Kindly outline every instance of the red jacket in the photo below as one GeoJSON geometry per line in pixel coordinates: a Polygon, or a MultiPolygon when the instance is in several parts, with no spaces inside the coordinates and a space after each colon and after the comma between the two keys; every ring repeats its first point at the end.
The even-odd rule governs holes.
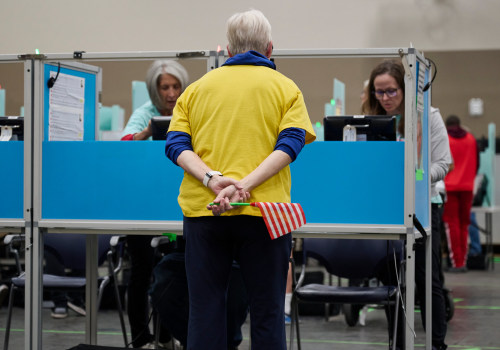
{"type": "Polygon", "coordinates": [[[449,133],[449,140],[450,148],[454,164],[454,168],[446,175],[445,180],[446,191],[473,191],[475,177],[477,170],[477,143],[474,137],[471,133],[466,132],[464,136],[460,137],[454,137],[449,133]]]}

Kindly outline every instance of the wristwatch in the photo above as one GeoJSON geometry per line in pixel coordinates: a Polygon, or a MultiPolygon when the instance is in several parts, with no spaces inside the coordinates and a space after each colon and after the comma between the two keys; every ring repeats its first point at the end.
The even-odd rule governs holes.
{"type": "Polygon", "coordinates": [[[211,178],[215,175],[223,176],[221,172],[217,171],[210,171],[206,173],[204,178],[203,181],[203,185],[206,187],[208,187],[208,184],[211,178]]]}

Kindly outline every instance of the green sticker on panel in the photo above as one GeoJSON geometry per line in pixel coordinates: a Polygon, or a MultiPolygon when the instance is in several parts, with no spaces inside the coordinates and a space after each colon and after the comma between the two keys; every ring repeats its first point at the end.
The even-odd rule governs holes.
{"type": "Polygon", "coordinates": [[[174,233],[164,233],[161,235],[166,236],[170,239],[171,243],[172,242],[176,241],[177,237],[178,236],[174,233]]]}
{"type": "Polygon", "coordinates": [[[416,181],[422,181],[423,179],[423,170],[421,169],[417,169],[416,172],[416,181]]]}

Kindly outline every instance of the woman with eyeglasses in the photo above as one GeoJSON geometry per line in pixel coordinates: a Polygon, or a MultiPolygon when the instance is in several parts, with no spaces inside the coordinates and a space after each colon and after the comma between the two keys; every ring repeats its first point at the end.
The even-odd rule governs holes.
{"type": "Polygon", "coordinates": [[[374,115],[395,115],[397,118],[397,132],[399,141],[404,133],[404,68],[402,64],[394,60],[385,60],[374,68],[371,73],[368,85],[368,104],[369,114],[374,115]]]}
{"type": "MultiPolygon", "coordinates": [[[[435,187],[436,183],[444,178],[452,162],[450,152],[447,132],[439,109],[431,107],[429,113],[431,153],[430,168],[431,180],[432,260],[432,339],[433,349],[440,350],[448,348],[444,342],[447,328],[446,320],[445,297],[443,290],[443,277],[441,267],[441,258],[440,227],[442,199],[435,187]]],[[[368,107],[370,115],[394,115],[397,119],[397,140],[404,141],[405,101],[404,68],[400,60],[385,60],[379,64],[372,70],[369,81],[368,107]]],[[[419,299],[422,319],[425,329],[425,246],[417,243],[415,251],[415,282],[417,295],[419,299]]],[[[396,345],[398,349],[403,349],[403,335],[402,331],[405,320],[401,309],[399,313],[398,331],[396,345]]],[[[386,267],[382,267],[379,276],[383,283],[393,283],[397,280],[394,271],[388,272],[386,267]]],[[[391,335],[393,327],[389,324],[389,332],[391,335]]],[[[387,313],[390,322],[389,314],[387,313]]]]}

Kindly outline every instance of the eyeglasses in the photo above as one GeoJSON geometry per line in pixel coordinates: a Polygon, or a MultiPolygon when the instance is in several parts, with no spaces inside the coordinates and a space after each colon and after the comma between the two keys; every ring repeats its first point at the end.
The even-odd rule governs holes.
{"type": "Polygon", "coordinates": [[[397,96],[397,92],[399,89],[400,88],[393,89],[392,87],[391,89],[383,90],[375,90],[374,93],[376,98],[378,99],[382,99],[384,95],[385,93],[389,99],[397,96]]]}

